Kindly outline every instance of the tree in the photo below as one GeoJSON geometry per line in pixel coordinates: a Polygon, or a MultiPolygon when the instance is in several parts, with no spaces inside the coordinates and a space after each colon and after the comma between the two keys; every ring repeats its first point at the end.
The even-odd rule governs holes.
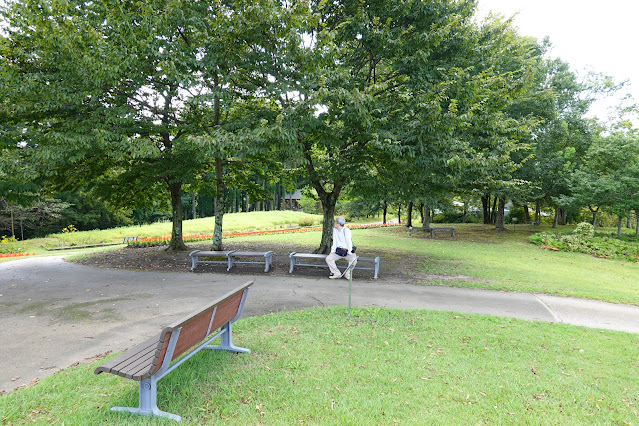
{"type": "MultiPolygon", "coordinates": [[[[155,197],[168,195],[171,201],[173,226],[170,250],[183,250],[181,192],[185,183],[192,183],[198,174],[213,167],[216,173],[219,202],[223,204],[225,160],[234,152],[235,144],[251,139],[250,130],[236,126],[233,131],[221,128],[223,118],[239,99],[263,93],[269,82],[268,68],[272,50],[264,47],[281,36],[280,18],[269,1],[192,2],[160,0],[114,3],[105,0],[60,2],[28,0],[10,3],[2,13],[2,19],[8,24],[7,35],[2,41],[0,72],[1,116],[25,131],[18,136],[23,155],[32,164],[42,165],[41,173],[52,190],[63,190],[82,186],[89,182],[96,187],[95,193],[121,203],[135,206],[150,205],[155,197]]],[[[221,220],[216,221],[216,235],[221,235],[221,220]]]]}
{"type": "Polygon", "coordinates": [[[619,217],[618,235],[621,233],[621,224],[622,218],[627,217],[631,210],[637,210],[639,206],[639,138],[635,132],[616,131],[610,134],[597,137],[587,152],[584,163],[579,169],[573,173],[570,185],[572,193],[571,197],[564,197],[563,202],[581,207],[586,205],[593,214],[592,223],[595,227],[597,223],[597,213],[604,208],[619,217]]]}
{"type": "MultiPolygon", "coordinates": [[[[331,230],[336,203],[343,190],[352,182],[375,169],[375,165],[386,167],[384,160],[390,157],[397,157],[421,170],[425,181],[436,179],[440,169],[459,170],[478,159],[487,160],[479,151],[463,154],[469,143],[457,138],[469,124],[467,118],[488,106],[480,98],[498,89],[506,80],[487,70],[478,71],[458,66],[467,57],[476,57],[477,46],[467,40],[474,30],[472,1],[446,1],[437,3],[416,1],[401,2],[385,1],[370,4],[345,0],[331,3],[321,1],[312,3],[312,17],[304,31],[307,41],[299,50],[295,69],[300,71],[299,84],[291,88],[300,95],[283,99],[290,136],[289,145],[299,151],[310,182],[322,202],[324,217],[324,226],[319,252],[326,252],[331,244],[331,230]],[[459,102],[452,93],[463,93],[470,97],[463,111],[458,111],[459,102]]],[[[450,186],[451,180],[448,173],[443,179],[450,186]]]]}

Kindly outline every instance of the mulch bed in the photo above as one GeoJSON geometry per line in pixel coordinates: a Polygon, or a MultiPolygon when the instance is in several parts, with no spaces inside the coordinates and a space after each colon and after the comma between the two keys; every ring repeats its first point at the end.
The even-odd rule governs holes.
{"type": "MultiPolygon", "coordinates": [[[[167,252],[165,246],[156,247],[138,248],[126,247],[116,251],[100,252],[73,262],[84,265],[94,267],[144,271],[179,272],[189,272],[191,266],[190,251],[182,252],[167,252]]],[[[425,274],[416,272],[425,260],[418,256],[399,256],[395,253],[389,252],[369,252],[362,248],[357,252],[361,256],[381,256],[381,263],[379,279],[386,282],[391,281],[410,283],[425,279],[425,274]]],[[[312,252],[315,247],[286,244],[281,244],[274,248],[273,243],[263,244],[252,242],[234,242],[226,244],[225,249],[231,249],[245,251],[274,251],[272,270],[268,274],[272,276],[289,276],[289,253],[294,251],[301,252],[312,252]]],[[[263,274],[264,266],[240,264],[235,266],[230,272],[226,272],[226,266],[222,264],[214,265],[198,265],[193,273],[219,273],[243,275],[263,274]]],[[[295,269],[294,275],[304,277],[328,277],[328,269],[320,268],[301,267],[295,269]]],[[[357,270],[354,275],[359,278],[372,280],[374,272],[365,270],[357,270]]],[[[210,244],[189,244],[190,250],[210,250],[210,244]]]]}

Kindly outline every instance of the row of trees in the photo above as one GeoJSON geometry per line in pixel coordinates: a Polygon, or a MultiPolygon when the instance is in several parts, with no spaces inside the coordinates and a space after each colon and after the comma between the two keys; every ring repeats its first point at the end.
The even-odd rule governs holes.
{"type": "Polygon", "coordinates": [[[331,229],[337,201],[346,190],[365,198],[431,206],[450,193],[480,193],[487,203],[496,196],[502,224],[505,199],[558,200],[576,166],[571,159],[586,157],[593,128],[582,118],[590,100],[565,63],[544,59],[547,45],[517,34],[510,22],[494,16],[477,23],[474,0],[359,2],[354,0],[258,1],[234,0],[212,1],[151,0],[143,2],[25,0],[8,2],[0,14],[5,27],[0,41],[0,196],[10,203],[24,203],[43,192],[81,189],[120,206],[143,207],[162,197],[171,199],[173,228],[170,250],[182,250],[183,193],[212,193],[216,199],[213,249],[221,249],[225,194],[232,188],[259,200],[271,196],[265,185],[281,181],[291,191],[299,180],[313,187],[323,207],[324,227],[319,251],[326,252],[331,244],[331,229]]]}

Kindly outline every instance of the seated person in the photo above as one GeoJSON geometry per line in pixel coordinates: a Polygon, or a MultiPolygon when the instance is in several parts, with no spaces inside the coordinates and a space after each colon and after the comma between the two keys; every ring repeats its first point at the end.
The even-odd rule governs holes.
{"type": "MultiPolygon", "coordinates": [[[[331,249],[331,253],[327,256],[326,261],[331,272],[329,279],[337,279],[342,277],[342,274],[336,265],[336,260],[341,259],[356,263],[357,256],[352,252],[353,247],[350,229],[345,227],[345,221],[344,217],[339,216],[335,219],[333,233],[333,241],[331,249]]],[[[350,272],[343,277],[350,280],[350,272]]]]}

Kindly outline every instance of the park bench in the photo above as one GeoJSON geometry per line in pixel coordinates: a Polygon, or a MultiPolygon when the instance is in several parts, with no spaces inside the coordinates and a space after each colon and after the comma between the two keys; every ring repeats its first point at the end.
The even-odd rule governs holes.
{"type": "Polygon", "coordinates": [[[531,227],[534,226],[539,226],[540,222],[538,221],[525,221],[525,223],[530,225],[531,227]]]}
{"type": "Polygon", "coordinates": [[[236,264],[258,264],[265,263],[265,268],[264,272],[268,272],[272,264],[273,251],[261,252],[234,251],[233,251],[228,254],[229,264],[229,270],[236,264]],[[236,258],[243,258],[245,257],[252,257],[263,258],[263,260],[251,261],[237,261],[236,258]]]}
{"type": "Polygon", "coordinates": [[[136,241],[138,240],[138,236],[127,236],[129,237],[124,237],[123,242],[123,244],[126,244],[130,241],[136,241]]]}
{"type": "Polygon", "coordinates": [[[409,227],[409,236],[412,236],[413,232],[416,230],[420,231],[429,232],[430,236],[430,238],[434,238],[434,234],[438,232],[443,233],[450,233],[451,237],[455,237],[455,228],[453,227],[436,227],[438,228],[431,227],[427,228],[417,227],[418,228],[409,227]]]}
{"type": "Polygon", "coordinates": [[[265,264],[265,272],[268,272],[272,264],[273,251],[261,252],[250,252],[233,250],[229,251],[207,251],[195,250],[189,254],[192,260],[192,264],[191,271],[193,271],[198,264],[227,264],[227,271],[231,270],[235,264],[265,264]],[[256,257],[261,258],[264,260],[252,261],[238,261],[237,258],[244,258],[246,257],[256,257]],[[201,258],[209,258],[211,257],[226,257],[226,260],[201,260],[201,258]]]}
{"type": "Polygon", "coordinates": [[[139,407],[111,407],[112,411],[121,411],[139,415],[150,415],[180,421],[181,416],[159,410],[157,406],[157,382],[190,358],[202,349],[224,350],[240,353],[250,353],[249,349],[235,347],[232,342],[232,324],[241,316],[249,288],[254,283],[250,281],[169,326],[164,327],[159,335],[131,349],[99,366],[93,373],[98,374],[104,372],[139,381],[139,407]],[[210,345],[216,338],[221,338],[220,345],[210,345]],[[171,362],[184,354],[187,354],[172,365],[171,362]]]}
{"type": "Polygon", "coordinates": [[[228,251],[209,251],[195,250],[188,255],[191,257],[192,263],[191,271],[193,271],[198,264],[227,264],[227,271],[231,269],[231,260],[229,254],[234,252],[234,250],[228,251]],[[201,258],[210,258],[212,257],[225,257],[227,260],[201,260],[201,258]]]}
{"type": "MultiPolygon", "coordinates": [[[[325,260],[328,255],[324,254],[302,253],[293,252],[289,254],[290,266],[289,273],[292,274],[295,266],[321,267],[328,268],[325,260]],[[302,261],[305,259],[312,259],[321,260],[321,263],[298,263],[298,261],[302,261]]],[[[354,269],[367,270],[374,270],[374,279],[378,278],[380,262],[380,257],[366,257],[358,256],[357,258],[358,266],[360,262],[373,263],[374,267],[369,267],[355,266],[354,269]]],[[[338,266],[338,268],[344,269],[348,266],[338,266]]]]}

